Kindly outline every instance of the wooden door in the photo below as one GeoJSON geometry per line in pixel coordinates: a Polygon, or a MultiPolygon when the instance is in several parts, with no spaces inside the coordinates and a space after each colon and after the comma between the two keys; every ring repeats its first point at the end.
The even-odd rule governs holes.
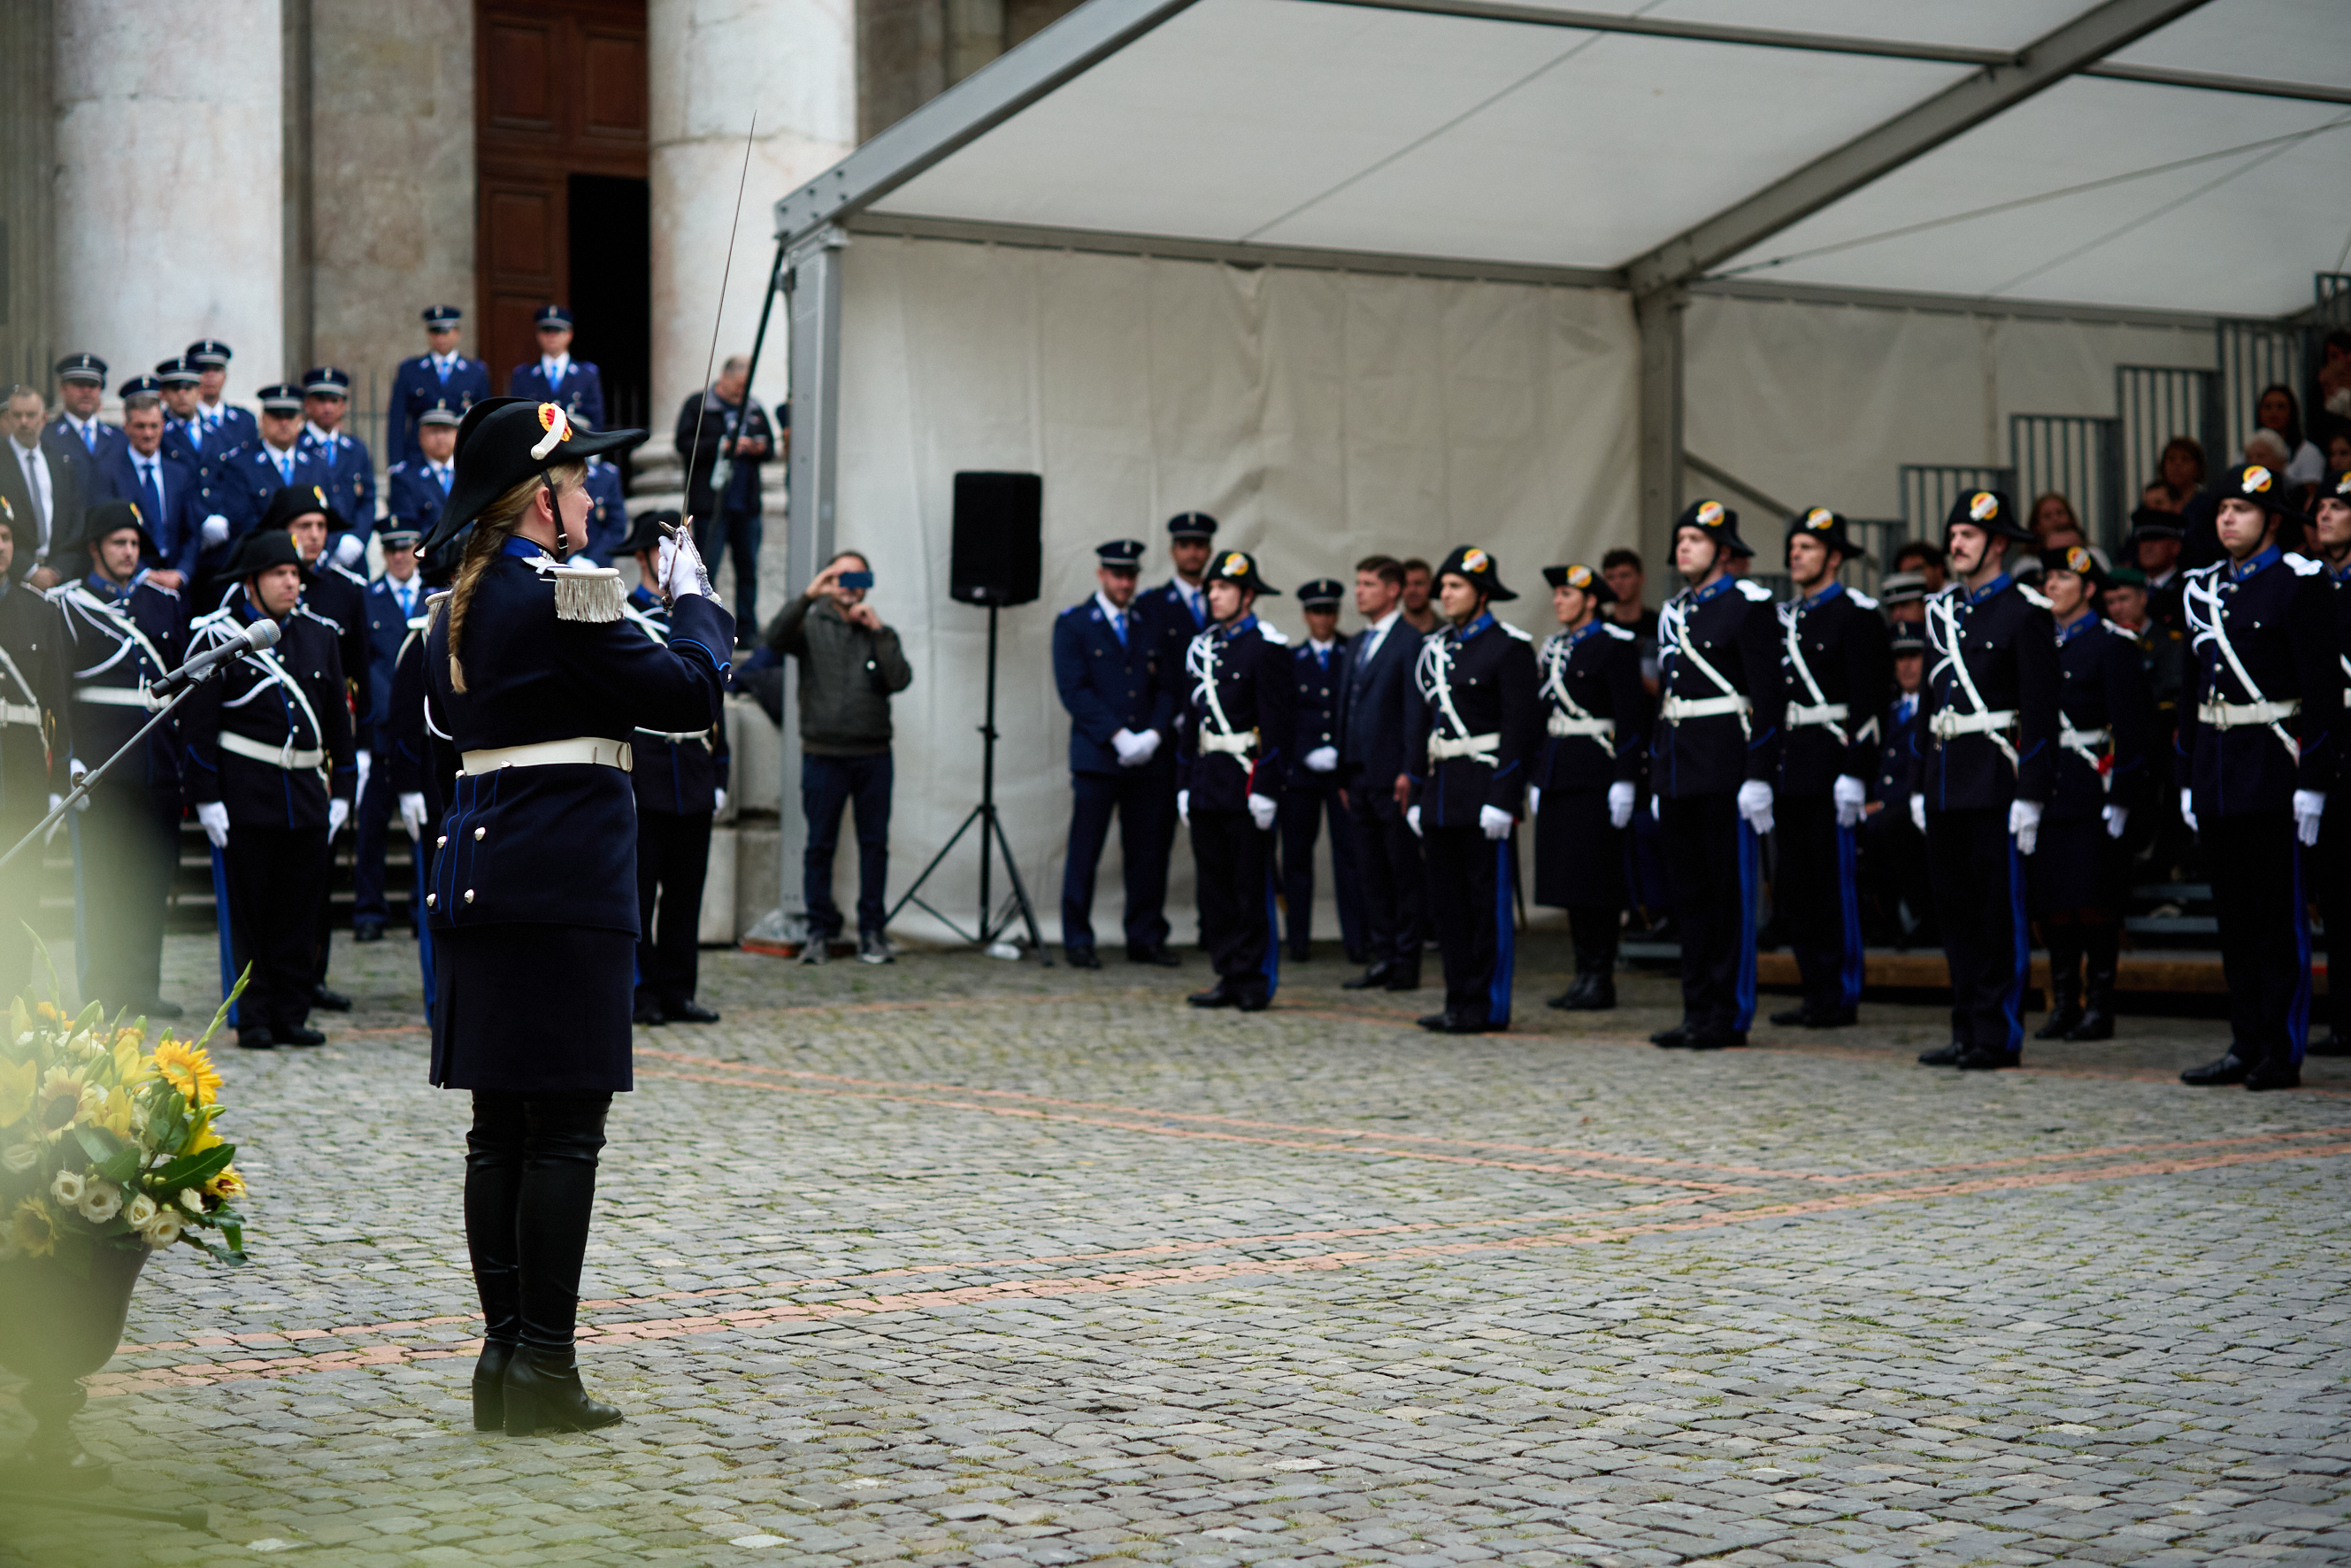
{"type": "Polygon", "coordinates": [[[571,304],[568,183],[574,173],[645,179],[648,170],[645,0],[480,0],[476,9],[477,341],[491,368],[493,391],[503,395],[511,368],[537,358],[534,315],[546,303],[571,304]]]}

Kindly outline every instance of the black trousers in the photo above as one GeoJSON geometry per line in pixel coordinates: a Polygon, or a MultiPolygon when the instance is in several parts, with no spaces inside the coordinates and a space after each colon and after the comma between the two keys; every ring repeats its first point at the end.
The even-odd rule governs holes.
{"type": "Polygon", "coordinates": [[[2025,873],[2008,829],[2008,807],[1928,811],[1927,852],[1953,995],[1953,1039],[1960,1044],[2014,1056],[2022,1051],[2023,999],[2030,954],[2025,873]]]}
{"type": "Polygon", "coordinates": [[[1260,992],[1270,998],[1278,983],[1278,953],[1274,940],[1273,832],[1258,830],[1247,810],[1195,809],[1190,812],[1190,834],[1196,866],[1196,900],[1203,938],[1220,982],[1232,993],[1260,992]]]}
{"type": "Polygon", "coordinates": [[[145,785],[101,785],[89,796],[89,810],[68,813],[76,865],[76,939],[79,989],[84,999],[102,1001],[110,1012],[120,1008],[139,1009],[158,997],[165,908],[177,860],[180,808],[158,804],[145,785]]]}
{"type": "Polygon", "coordinates": [[[2218,921],[2224,978],[2230,996],[2233,1051],[2249,1062],[2298,1063],[2303,1059],[2308,1029],[2311,987],[2309,932],[2303,894],[2301,852],[2290,810],[2204,817],[2200,823],[2218,921]]]}
{"type": "Polygon", "coordinates": [[[1855,834],[1860,847],[1860,875],[1877,919],[1882,921],[1888,935],[1905,945],[1910,936],[1928,945],[1940,945],[1931,883],[1923,837],[1911,823],[1907,797],[1886,800],[1880,810],[1866,816],[1855,834]],[[1905,931],[1902,912],[1906,906],[1917,931],[1905,931]]]}
{"type": "Polygon", "coordinates": [[[559,1351],[571,1347],[584,1253],[591,1220],[596,1173],[611,1095],[547,1096],[476,1090],[467,1154],[464,1207],[468,1246],[489,1342],[559,1351]]]}
{"type": "MultiPolygon", "coordinates": [[[[39,902],[45,876],[43,846],[36,842],[0,870],[0,998],[37,994],[30,983],[34,937],[26,928],[40,926],[39,902]]],[[[0,855],[15,845],[45,814],[46,800],[28,794],[22,804],[12,799],[5,809],[0,809],[0,855]]]]}
{"type": "Polygon", "coordinates": [[[2304,853],[2306,884],[2314,894],[2325,930],[2329,987],[2325,1012],[2335,1036],[2351,1041],[2351,788],[2339,787],[2330,791],[2319,842],[2304,853]]]}
{"type": "Polygon", "coordinates": [[[1374,787],[1349,790],[1361,894],[1362,939],[1368,961],[1418,973],[1426,923],[1426,882],[1421,844],[1388,790],[1374,787]]]}
{"type": "Polygon", "coordinates": [[[1426,827],[1425,832],[1432,917],[1444,936],[1441,950],[1447,1014],[1480,1019],[1499,1030],[1510,1022],[1514,975],[1515,925],[1514,920],[1515,839],[1489,840],[1479,827],[1426,827]]]}
{"type": "Polygon", "coordinates": [[[326,883],[330,849],[323,828],[294,830],[232,825],[226,849],[215,852],[215,890],[225,914],[224,991],[249,964],[253,974],[232,1020],[240,1028],[294,1029],[307,1022],[315,977],[318,915],[326,883]]]}
{"type": "Polygon", "coordinates": [[[1838,827],[1833,797],[1782,794],[1775,802],[1774,814],[1779,853],[1773,893],[1781,926],[1797,959],[1806,1005],[1821,1010],[1848,1010],[1859,1003],[1864,976],[1855,831],[1838,827]]]}
{"type": "Polygon", "coordinates": [[[1311,941],[1315,880],[1314,850],[1323,819],[1328,818],[1335,897],[1343,946],[1351,958],[1364,952],[1363,898],[1352,814],[1340,803],[1338,788],[1286,789],[1280,800],[1277,823],[1280,839],[1282,890],[1286,905],[1286,934],[1291,956],[1303,960],[1311,941]]]}
{"type": "Polygon", "coordinates": [[[1113,774],[1072,773],[1072,805],[1061,898],[1062,943],[1069,950],[1090,950],[1094,946],[1092,915],[1099,862],[1114,814],[1119,825],[1124,900],[1123,931],[1129,949],[1151,949],[1165,944],[1170,930],[1165,914],[1170,828],[1175,821],[1172,767],[1155,758],[1154,762],[1113,774]]]}
{"type": "MultiPolygon", "coordinates": [[[[386,862],[387,834],[393,812],[394,798],[383,768],[372,768],[365,789],[356,799],[351,824],[353,835],[354,925],[365,922],[384,923],[388,918],[389,904],[386,893],[386,862]]],[[[412,909],[412,920],[421,915],[421,909],[412,909]]]]}
{"type": "Polygon", "coordinates": [[[712,831],[711,816],[638,810],[637,883],[641,933],[636,946],[636,1003],[672,1007],[695,999],[698,976],[698,932],[712,831]]]}
{"type": "Polygon", "coordinates": [[[1755,834],[1737,811],[1735,794],[1710,794],[1660,800],[1659,821],[1675,917],[1680,936],[1684,1026],[1698,1031],[1741,1033],[1751,1025],[1756,996],[1755,902],[1760,872],[1760,847],[1755,834]]]}

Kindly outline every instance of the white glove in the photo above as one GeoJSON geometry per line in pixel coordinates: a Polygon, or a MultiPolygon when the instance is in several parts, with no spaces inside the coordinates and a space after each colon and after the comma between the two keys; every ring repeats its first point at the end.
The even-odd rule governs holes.
{"type": "Polygon", "coordinates": [[[196,804],[195,814],[207,838],[215,848],[225,848],[229,836],[229,819],[224,802],[214,801],[196,804]]]}
{"type": "Polygon", "coordinates": [[[2103,808],[2102,814],[2109,838],[2118,839],[2125,834],[2129,808],[2115,804],[2107,804],[2103,808]]]}
{"type": "Polygon", "coordinates": [[[1189,793],[1188,789],[1177,791],[1176,803],[1179,820],[1188,827],[1189,818],[1188,813],[1189,793]]]}
{"type": "Polygon", "coordinates": [[[224,515],[215,513],[206,517],[201,525],[200,536],[203,546],[206,548],[214,548],[226,541],[230,529],[230,524],[224,515]]]}
{"type": "Polygon", "coordinates": [[[371,752],[366,749],[360,749],[355,752],[356,775],[352,798],[355,802],[364,798],[371,769],[371,752]]]}
{"type": "Polygon", "coordinates": [[[1773,831],[1773,787],[1761,779],[1750,779],[1740,784],[1736,799],[1739,814],[1747,821],[1756,834],[1766,834],[1773,831]]]}
{"type": "Polygon", "coordinates": [[[1147,758],[1149,752],[1144,746],[1140,736],[1123,727],[1112,735],[1111,743],[1122,767],[1132,768],[1139,765],[1147,758]]]}
{"type": "Polygon", "coordinates": [[[1662,795],[1652,794],[1652,813],[1653,821],[1661,822],[1662,815],[1662,795]]]}
{"type": "Polygon", "coordinates": [[[350,816],[351,808],[349,800],[331,797],[328,803],[327,835],[330,841],[339,833],[350,816]]]}
{"type": "Polygon", "coordinates": [[[1416,803],[1408,808],[1405,814],[1407,825],[1416,837],[1422,837],[1421,807],[1416,803]]]}
{"type": "Polygon", "coordinates": [[[333,553],[333,559],[335,564],[347,570],[350,568],[365,555],[365,547],[355,535],[346,534],[340,538],[333,553]]]}
{"type": "Polygon", "coordinates": [[[723,814],[726,809],[727,798],[727,792],[724,788],[715,789],[714,815],[723,814]]]}
{"type": "Polygon", "coordinates": [[[425,824],[427,810],[425,800],[421,792],[405,792],[398,796],[398,813],[412,841],[420,841],[425,824]]]}
{"type": "Polygon", "coordinates": [[[1541,786],[1530,786],[1528,791],[1528,817],[1531,821],[1540,817],[1541,789],[1541,786]]]}
{"type": "Polygon", "coordinates": [[[1635,807],[1637,791],[1635,784],[1629,780],[1618,780],[1611,783],[1606,795],[1610,824],[1613,829],[1622,830],[1628,825],[1635,807]]]}
{"type": "Polygon", "coordinates": [[[1258,830],[1264,831],[1273,828],[1277,816],[1278,803],[1273,798],[1251,792],[1247,799],[1247,807],[1252,821],[1258,830]]]}
{"type": "Polygon", "coordinates": [[[1136,733],[1135,737],[1138,748],[1132,766],[1141,766],[1146,764],[1154,758],[1163,740],[1161,733],[1155,728],[1136,733]]]}
{"type": "Polygon", "coordinates": [[[2293,795],[2292,807],[2300,843],[2305,847],[2314,846],[2319,841],[2326,797],[2325,792],[2297,789],[2293,795]]]}
{"type": "Polygon", "coordinates": [[[2031,857],[2037,846],[2037,837],[2043,810],[2042,802],[2021,800],[2011,801],[2008,824],[2009,831],[2015,838],[2018,853],[2031,857]]]}
{"type": "Polygon", "coordinates": [[[1850,829],[1859,824],[1863,817],[1865,799],[1865,786],[1858,777],[1840,774],[1833,782],[1832,793],[1837,825],[1842,829],[1850,829]]]}
{"type": "Polygon", "coordinates": [[[1304,765],[1309,770],[1319,773],[1329,773],[1334,771],[1338,765],[1338,755],[1334,747],[1325,745],[1306,752],[1302,759],[1304,765]]]}
{"type": "Polygon", "coordinates": [[[1480,807],[1479,826],[1485,837],[1492,841],[1501,841],[1508,837],[1511,830],[1513,819],[1510,812],[1490,805],[1480,807]]]}
{"type": "Polygon", "coordinates": [[[2192,788],[2183,787],[2179,792],[2179,807],[2181,817],[2193,832],[2200,831],[2194,807],[2192,788]]]}
{"type": "Polygon", "coordinates": [[[655,578],[664,597],[672,600],[687,595],[712,596],[713,591],[707,571],[689,530],[681,529],[676,534],[664,534],[656,553],[655,578]]]}
{"type": "Polygon", "coordinates": [[[1915,792],[1908,797],[1908,807],[1910,818],[1916,831],[1923,834],[1926,831],[1927,811],[1925,795],[1915,792]]]}

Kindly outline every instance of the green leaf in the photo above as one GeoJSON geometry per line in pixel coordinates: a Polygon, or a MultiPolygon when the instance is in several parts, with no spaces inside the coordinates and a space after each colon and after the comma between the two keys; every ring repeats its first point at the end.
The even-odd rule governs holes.
{"type": "Polygon", "coordinates": [[[153,1185],[171,1188],[195,1186],[209,1178],[231,1163],[235,1152],[235,1145],[225,1144],[176,1159],[152,1175],[151,1180],[153,1185]]]}
{"type": "Polygon", "coordinates": [[[241,1248],[226,1248],[214,1243],[199,1241],[198,1245],[217,1261],[232,1267],[243,1267],[248,1260],[241,1248]]]}
{"type": "Polygon", "coordinates": [[[137,1170],[140,1155],[137,1147],[128,1145],[105,1128],[81,1126],[75,1129],[77,1137],[99,1175],[119,1185],[128,1182],[137,1170]]]}

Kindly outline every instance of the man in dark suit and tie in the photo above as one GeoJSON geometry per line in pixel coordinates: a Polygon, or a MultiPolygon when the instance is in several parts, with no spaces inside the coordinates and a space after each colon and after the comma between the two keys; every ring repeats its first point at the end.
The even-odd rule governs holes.
{"type": "Polygon", "coordinates": [[[158,382],[142,376],[123,387],[125,444],[112,450],[99,463],[96,501],[126,500],[137,505],[161,562],[148,575],[158,586],[179,591],[183,588],[196,560],[204,500],[198,470],[192,462],[164,444],[164,419],[158,382]]]}
{"type": "Polygon", "coordinates": [[[1279,820],[1281,878],[1287,912],[1289,956],[1301,964],[1310,959],[1314,892],[1314,848],[1324,818],[1329,820],[1333,887],[1343,948],[1351,963],[1368,962],[1362,928],[1362,903],[1352,818],[1343,805],[1338,740],[1349,647],[1335,637],[1339,605],[1344,591],[1337,580],[1317,579],[1297,590],[1307,635],[1290,653],[1295,683],[1294,732],[1279,820]]]}
{"type": "Polygon", "coordinates": [[[1376,554],[1358,563],[1353,591],[1357,610],[1368,624],[1350,641],[1342,699],[1339,769],[1343,800],[1353,821],[1368,965],[1362,975],[1344,983],[1346,989],[1418,989],[1426,917],[1426,882],[1418,841],[1406,821],[1405,695],[1424,638],[1402,615],[1405,568],[1393,558],[1376,554]]]}
{"type": "Polygon", "coordinates": [[[73,555],[87,499],[80,484],[88,469],[53,459],[42,436],[47,405],[39,391],[22,385],[10,388],[0,423],[6,434],[0,441],[0,504],[5,504],[15,522],[12,580],[43,592],[79,571],[73,555]]]}
{"type": "Polygon", "coordinates": [[[569,351],[574,328],[566,308],[547,304],[537,312],[536,328],[541,356],[537,361],[516,366],[510,372],[508,396],[558,403],[571,413],[581,417],[590,430],[603,430],[607,422],[600,371],[595,365],[572,360],[569,351]]]}
{"type": "Polygon", "coordinates": [[[461,310],[453,305],[434,305],[422,311],[430,351],[400,361],[387,413],[386,454],[394,462],[415,465],[424,455],[419,434],[422,417],[430,410],[446,404],[460,414],[474,402],[491,396],[490,372],[485,361],[465,358],[459,351],[461,310]]]}
{"type": "Polygon", "coordinates": [[[417,457],[394,464],[387,474],[387,499],[390,526],[423,532],[436,523],[454,481],[454,448],[464,409],[445,399],[421,413],[416,423],[417,457]]]}
{"type": "Polygon", "coordinates": [[[206,339],[189,344],[183,357],[199,374],[199,397],[196,413],[219,455],[224,456],[258,438],[259,427],[252,413],[225,401],[225,375],[233,351],[224,341],[206,339]]]}
{"type": "MultiPolygon", "coordinates": [[[[399,654],[410,633],[424,627],[425,592],[413,551],[422,533],[395,520],[378,535],[384,559],[384,573],[367,585],[360,601],[367,660],[365,678],[370,695],[368,710],[381,720],[390,714],[392,679],[399,654]]],[[[385,893],[385,832],[393,804],[389,769],[371,768],[359,794],[354,826],[354,940],[365,943],[382,939],[389,914],[385,893]]]]}

